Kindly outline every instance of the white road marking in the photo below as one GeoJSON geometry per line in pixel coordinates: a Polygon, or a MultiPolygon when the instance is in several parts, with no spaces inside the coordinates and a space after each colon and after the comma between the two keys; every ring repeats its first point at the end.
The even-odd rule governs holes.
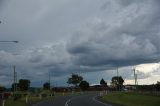
{"type": "Polygon", "coordinates": [[[108,106],[112,106],[112,105],[105,103],[102,102],[97,100],[96,99],[97,96],[95,96],[91,99],[97,103],[104,104],[102,105],[108,106]]]}
{"type": "Polygon", "coordinates": [[[66,101],[65,106],[68,106],[68,103],[72,100],[70,99],[66,101]]]}
{"type": "MultiPolygon", "coordinates": [[[[75,99],[76,97],[80,97],[78,96],[74,97],[73,97],[66,101],[65,106],[68,106],[68,103],[72,101],[71,100],[75,99]]],[[[80,94],[80,96],[81,96],[81,95],[80,94]]]]}

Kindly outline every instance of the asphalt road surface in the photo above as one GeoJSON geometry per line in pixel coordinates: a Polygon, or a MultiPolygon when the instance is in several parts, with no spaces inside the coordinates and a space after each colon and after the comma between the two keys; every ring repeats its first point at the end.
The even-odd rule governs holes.
{"type": "Polygon", "coordinates": [[[96,98],[98,94],[93,93],[91,94],[85,94],[74,96],[69,96],[57,97],[52,100],[50,100],[38,103],[34,105],[31,106],[112,106],[101,102],[96,99],[96,98]]]}

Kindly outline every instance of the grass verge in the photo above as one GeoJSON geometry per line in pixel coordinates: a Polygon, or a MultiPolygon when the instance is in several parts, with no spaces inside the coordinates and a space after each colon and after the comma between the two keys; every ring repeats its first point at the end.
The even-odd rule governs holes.
{"type": "Polygon", "coordinates": [[[38,97],[31,97],[28,99],[28,103],[26,103],[26,101],[24,97],[15,101],[12,99],[10,99],[6,100],[5,105],[6,106],[30,106],[31,104],[35,104],[36,102],[43,101],[51,99],[52,98],[47,98],[41,99],[38,97]]]}
{"type": "Polygon", "coordinates": [[[102,101],[118,105],[119,106],[160,106],[160,96],[143,95],[142,94],[132,93],[131,93],[111,93],[107,95],[102,97],[101,99],[102,101]]]}

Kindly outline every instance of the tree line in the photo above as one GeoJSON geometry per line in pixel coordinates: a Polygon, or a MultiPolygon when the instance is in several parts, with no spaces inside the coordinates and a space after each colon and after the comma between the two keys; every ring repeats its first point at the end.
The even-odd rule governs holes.
{"type": "MultiPolygon", "coordinates": [[[[74,85],[75,89],[76,87],[80,87],[82,90],[87,90],[90,86],[89,82],[85,81],[82,76],[81,76],[77,74],[72,74],[68,79],[67,83],[70,84],[74,85]]],[[[124,81],[122,77],[120,76],[114,76],[113,78],[112,76],[111,82],[112,80],[111,84],[115,86],[118,90],[121,90],[123,86],[124,81]]],[[[102,78],[100,81],[101,88],[102,87],[106,87],[107,89],[108,86],[106,81],[102,78]]]]}
{"type": "Polygon", "coordinates": [[[11,90],[14,91],[27,91],[29,89],[31,81],[30,83],[30,80],[26,79],[20,79],[18,83],[13,83],[11,87],[11,90]]]}
{"type": "MultiPolygon", "coordinates": [[[[67,82],[69,85],[73,85],[76,88],[81,88],[83,90],[87,90],[90,86],[89,82],[85,80],[84,79],[83,77],[77,74],[70,74],[72,75],[68,78],[67,82]]],[[[18,83],[13,83],[11,86],[11,91],[25,91],[29,90],[30,86],[30,82],[31,84],[30,80],[26,79],[20,79],[18,83]]],[[[123,82],[124,84],[124,79],[120,76],[113,76],[111,80],[111,86],[113,87],[117,90],[122,90],[123,86],[124,88],[123,82]]],[[[158,82],[156,84],[148,85],[136,85],[136,86],[138,90],[149,91],[160,91],[160,82],[156,81],[158,82]]],[[[100,81],[100,85],[101,87],[105,87],[107,88],[108,86],[106,81],[102,78],[100,81]]],[[[43,89],[45,89],[49,90],[51,87],[49,82],[45,82],[43,85],[43,89]]],[[[2,92],[6,90],[6,88],[2,86],[0,86],[0,92],[2,92]]],[[[133,84],[132,86],[134,86],[133,84]]]]}

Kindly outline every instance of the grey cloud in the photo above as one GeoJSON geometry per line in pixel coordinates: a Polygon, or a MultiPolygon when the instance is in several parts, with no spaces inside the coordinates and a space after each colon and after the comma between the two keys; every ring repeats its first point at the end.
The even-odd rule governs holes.
{"type": "MultiPolygon", "coordinates": [[[[135,1],[131,0],[118,0],[118,4],[119,3],[124,6],[127,6],[133,3],[142,3],[147,0],[133,0],[135,1]]],[[[115,0],[115,1],[116,1],[117,0],[115,0]]]]}
{"type": "MultiPolygon", "coordinates": [[[[131,5],[131,7],[127,7],[128,9],[126,12],[126,8],[121,10],[120,14],[119,12],[116,18],[114,17],[116,16],[111,16],[116,23],[112,23],[113,24],[108,27],[103,27],[108,25],[110,22],[106,21],[108,20],[102,19],[100,18],[101,21],[96,23],[95,25],[93,24],[84,28],[84,32],[82,29],[82,32],[73,35],[73,39],[71,41],[68,45],[68,50],[73,56],[73,58],[74,62],[79,64],[86,65],[100,65],[109,64],[113,65],[120,64],[121,66],[126,65],[130,65],[148,62],[152,62],[156,60],[151,56],[156,56],[158,60],[160,58],[158,54],[160,52],[159,49],[159,43],[153,43],[154,41],[158,42],[159,40],[159,23],[155,23],[160,21],[158,20],[160,19],[156,18],[160,16],[158,14],[159,12],[155,10],[160,8],[154,7],[153,4],[148,4],[151,2],[143,1],[143,4],[139,5],[137,2],[136,7],[138,9],[131,10],[135,4],[131,5]],[[153,35],[155,39],[151,39],[153,35]],[[106,25],[103,24],[105,23],[106,25]]],[[[108,15],[105,16],[108,17],[108,15]]]]}
{"type": "Polygon", "coordinates": [[[20,44],[17,46],[3,45],[2,47],[0,44],[0,49],[2,50],[6,50],[10,52],[16,51],[14,52],[16,52],[20,51],[25,48],[30,49],[33,47],[37,47],[45,45],[49,42],[57,42],[62,41],[66,42],[66,40],[70,37],[70,33],[72,32],[82,24],[87,18],[92,16],[99,12],[97,10],[96,6],[100,3],[98,2],[97,4],[97,0],[92,0],[92,5],[88,5],[89,2],[90,4],[90,0],[85,1],[65,0],[56,1],[44,0],[17,0],[13,1],[6,1],[3,5],[3,9],[0,10],[0,20],[2,20],[2,24],[0,24],[0,31],[1,39],[4,40],[19,40],[20,44]]]}
{"type": "MultiPolygon", "coordinates": [[[[78,1],[72,0],[67,1],[65,0],[58,1],[30,0],[27,1],[23,0],[7,1],[1,0],[0,3],[4,3],[2,8],[0,11],[0,20],[4,21],[0,25],[0,36],[2,40],[19,40],[20,44],[0,44],[0,78],[8,79],[4,75],[11,79],[13,76],[9,74],[15,64],[16,66],[16,70],[19,74],[19,78],[27,78],[32,79],[35,83],[40,78],[44,81],[48,80],[48,74],[49,72],[58,80],[71,73],[81,73],[87,77],[86,72],[92,72],[96,73],[101,71],[108,70],[100,73],[106,73],[106,79],[109,80],[112,75],[115,75],[114,68],[118,66],[123,67],[144,63],[159,61],[160,59],[160,43],[160,34],[159,27],[160,29],[159,1],[155,0],[151,1],[147,0],[108,0],[99,1],[95,0],[78,1]]],[[[127,79],[131,78],[132,73],[128,72],[129,69],[125,69],[121,74],[127,79]]],[[[95,80],[93,76],[97,75],[90,75],[89,80],[95,80]]],[[[142,77],[146,76],[142,73],[139,73],[142,77]]]]}
{"type": "MultiPolygon", "coordinates": [[[[12,69],[14,64],[15,66],[16,64],[16,71],[22,76],[26,78],[30,78],[35,79],[41,75],[45,79],[47,73],[51,70],[58,76],[63,75],[66,73],[68,66],[65,65],[66,64],[68,65],[69,63],[69,53],[68,55],[64,48],[64,44],[54,44],[54,45],[46,47],[37,48],[32,50],[24,51],[23,53],[15,55],[16,54],[9,53],[2,51],[0,53],[1,58],[0,62],[1,66],[0,64],[1,71],[7,74],[11,72],[7,72],[7,71],[12,69]]],[[[0,74],[0,75],[4,75],[5,74],[0,74]]],[[[13,75],[11,74],[10,74],[11,76],[13,75]]]]}

